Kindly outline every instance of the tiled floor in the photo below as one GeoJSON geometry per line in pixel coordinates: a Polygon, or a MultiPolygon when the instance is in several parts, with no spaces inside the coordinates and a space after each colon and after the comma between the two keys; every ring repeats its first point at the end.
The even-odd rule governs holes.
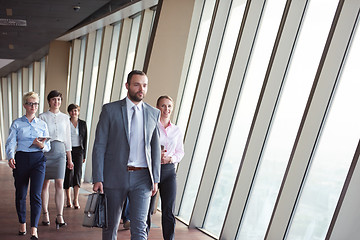
{"type": "MultiPolygon", "coordinates": [[[[40,240],[68,240],[72,239],[81,240],[101,240],[101,229],[93,228],[87,228],[82,226],[83,212],[83,208],[76,210],[72,208],[64,208],[64,218],[69,225],[56,231],[54,221],[56,215],[54,197],[54,186],[51,182],[50,189],[50,198],[49,207],[51,226],[43,226],[39,225],[38,231],[40,240]]],[[[15,189],[13,183],[12,171],[8,166],[6,161],[0,160],[0,187],[1,185],[0,196],[0,240],[24,240],[30,238],[30,225],[28,220],[27,230],[28,234],[24,236],[18,236],[17,234],[19,225],[17,218],[14,200],[14,195],[15,189]]],[[[175,237],[176,240],[207,240],[214,239],[196,229],[190,229],[180,222],[177,221],[175,237]]],[[[153,225],[149,235],[149,239],[162,239],[161,226],[160,219],[161,213],[157,212],[153,217],[153,225]]],[[[86,202],[87,196],[91,191],[92,186],[89,184],[83,184],[80,193],[80,203],[81,207],[84,207],[86,202]]],[[[118,234],[118,240],[130,239],[130,231],[123,229],[121,224],[118,234]]],[[[27,219],[29,219],[29,202],[28,204],[27,215],[27,219]]]]}

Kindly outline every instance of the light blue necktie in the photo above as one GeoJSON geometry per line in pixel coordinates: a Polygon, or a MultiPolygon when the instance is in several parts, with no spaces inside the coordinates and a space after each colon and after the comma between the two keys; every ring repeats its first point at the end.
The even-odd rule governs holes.
{"type": "Polygon", "coordinates": [[[139,129],[140,125],[139,120],[139,116],[140,112],[138,107],[135,105],[131,108],[133,109],[133,113],[131,121],[130,134],[130,153],[129,158],[131,162],[138,160],[139,146],[139,139],[140,141],[139,133],[140,133],[139,129]]]}

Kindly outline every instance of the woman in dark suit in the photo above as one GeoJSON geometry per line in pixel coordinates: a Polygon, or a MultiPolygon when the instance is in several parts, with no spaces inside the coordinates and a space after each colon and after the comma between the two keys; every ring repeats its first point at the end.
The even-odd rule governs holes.
{"type": "Polygon", "coordinates": [[[79,119],[79,115],[80,107],[75,104],[70,104],[67,110],[70,116],[71,127],[72,157],[73,162],[74,166],[73,170],[66,168],[64,184],[64,188],[66,193],[67,201],[67,207],[72,207],[71,195],[70,191],[70,187],[73,187],[74,191],[74,198],[73,205],[75,209],[79,209],[80,207],[78,199],[82,176],[82,166],[85,161],[86,155],[87,133],[87,126],[85,121],[79,119]]]}

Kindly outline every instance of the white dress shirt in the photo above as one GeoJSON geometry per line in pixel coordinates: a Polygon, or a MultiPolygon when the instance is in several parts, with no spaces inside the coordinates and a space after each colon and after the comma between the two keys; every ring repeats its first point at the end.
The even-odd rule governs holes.
{"type": "Polygon", "coordinates": [[[71,121],[70,120],[71,136],[72,147],[78,147],[82,144],[80,142],[79,127],[79,122],[75,128],[71,121]]]}
{"type": "Polygon", "coordinates": [[[180,162],[184,155],[183,136],[183,134],[179,127],[174,124],[170,122],[168,126],[165,129],[162,124],[160,122],[158,123],[160,134],[160,144],[164,146],[164,148],[166,151],[165,155],[167,156],[171,156],[171,163],[172,163],[176,164],[180,162]]]}
{"type": "MultiPolygon", "coordinates": [[[[137,106],[141,114],[139,114],[139,126],[140,126],[138,130],[142,133],[140,138],[139,141],[139,149],[143,149],[139,152],[139,158],[133,161],[132,162],[129,158],[128,165],[128,166],[141,167],[148,167],[147,164],[145,154],[145,149],[144,128],[143,107],[143,103],[141,100],[141,102],[137,104],[137,106]]],[[[127,97],[126,96],[127,113],[128,117],[128,121],[129,137],[130,135],[131,123],[133,112],[135,110],[132,109],[135,104],[127,97]]]]}
{"type": "Polygon", "coordinates": [[[72,150],[71,139],[71,134],[69,116],[61,112],[55,113],[53,113],[49,111],[39,114],[39,118],[45,121],[47,124],[49,132],[51,138],[50,141],[59,141],[64,143],[66,151],[70,151],[72,150]]]}

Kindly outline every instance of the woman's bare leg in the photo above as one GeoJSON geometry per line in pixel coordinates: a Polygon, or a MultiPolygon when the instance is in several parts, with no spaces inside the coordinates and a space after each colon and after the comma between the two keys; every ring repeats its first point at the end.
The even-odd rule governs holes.
{"type": "Polygon", "coordinates": [[[72,207],[71,194],[71,189],[69,188],[70,189],[65,189],[66,197],[66,207],[72,207]]]}
{"type": "Polygon", "coordinates": [[[79,191],[80,187],[77,185],[75,186],[74,187],[74,207],[78,209],[79,207],[80,209],[79,200],[79,191]]]}
{"type": "Polygon", "coordinates": [[[43,220],[42,219],[44,225],[44,223],[49,223],[48,205],[49,201],[49,190],[50,180],[46,179],[45,179],[43,184],[41,196],[42,200],[42,204],[43,220]]]}
{"type": "Polygon", "coordinates": [[[60,223],[64,223],[63,215],[64,199],[63,183],[63,179],[55,179],[55,201],[57,212],[57,221],[60,223]]]}

